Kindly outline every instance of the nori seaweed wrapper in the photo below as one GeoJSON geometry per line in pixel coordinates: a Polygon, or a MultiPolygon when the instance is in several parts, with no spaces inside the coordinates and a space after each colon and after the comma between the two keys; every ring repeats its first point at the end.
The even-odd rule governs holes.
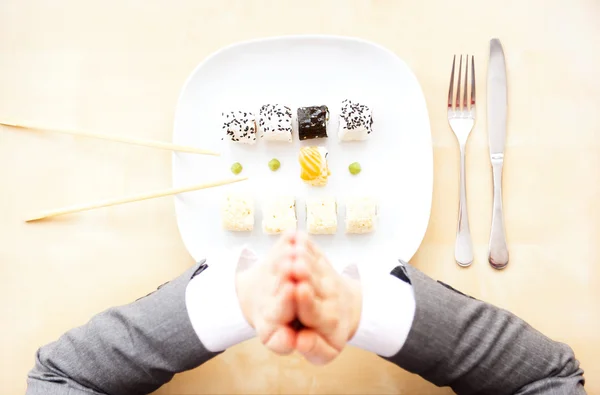
{"type": "Polygon", "coordinates": [[[329,112],[327,107],[324,105],[320,106],[302,107],[297,109],[297,115],[299,135],[299,139],[303,140],[319,138],[328,138],[326,127],[329,116],[329,112]]]}

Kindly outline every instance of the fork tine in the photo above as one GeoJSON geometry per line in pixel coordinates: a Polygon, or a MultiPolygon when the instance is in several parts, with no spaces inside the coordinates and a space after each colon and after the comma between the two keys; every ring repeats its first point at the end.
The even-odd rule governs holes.
{"type": "Polygon", "coordinates": [[[474,56],[472,56],[471,59],[471,70],[472,68],[471,77],[471,106],[475,106],[476,100],[476,94],[475,75],[474,56]]]}
{"type": "Polygon", "coordinates": [[[462,65],[462,55],[460,56],[459,65],[458,78],[456,96],[456,107],[457,109],[462,110],[462,105],[460,99],[460,87],[461,83],[462,65]]]}
{"type": "Polygon", "coordinates": [[[455,65],[456,55],[454,55],[452,67],[451,76],[449,87],[448,100],[448,108],[452,108],[453,106],[453,87],[454,77],[455,65]]]}
{"type": "Polygon", "coordinates": [[[468,83],[468,55],[466,55],[465,62],[465,78],[464,83],[463,100],[463,104],[464,110],[468,110],[469,107],[468,100],[467,81],[468,83]]]}

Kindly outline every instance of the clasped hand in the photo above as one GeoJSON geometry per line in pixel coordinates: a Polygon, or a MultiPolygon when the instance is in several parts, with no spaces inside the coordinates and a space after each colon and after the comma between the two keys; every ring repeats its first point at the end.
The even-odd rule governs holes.
{"type": "Polygon", "coordinates": [[[317,246],[303,234],[286,234],[279,239],[263,261],[236,275],[236,288],[242,312],[247,321],[256,331],[258,337],[265,346],[277,354],[285,355],[297,350],[311,363],[320,365],[328,363],[336,357],[356,332],[360,318],[362,301],[360,284],[357,280],[338,274],[317,246]]]}

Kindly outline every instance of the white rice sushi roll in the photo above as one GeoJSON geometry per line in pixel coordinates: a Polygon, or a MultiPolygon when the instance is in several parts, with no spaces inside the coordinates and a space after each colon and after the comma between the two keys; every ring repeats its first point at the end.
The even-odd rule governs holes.
{"type": "Polygon", "coordinates": [[[375,199],[368,197],[354,197],[348,199],[346,202],[346,216],[345,220],[346,224],[346,233],[360,234],[373,232],[375,230],[377,215],[377,204],[375,199]]]}
{"type": "Polygon", "coordinates": [[[372,132],[372,111],[368,106],[353,102],[347,99],[342,102],[339,120],[338,136],[340,141],[349,141],[366,140],[372,132]]]}
{"type": "Polygon", "coordinates": [[[239,232],[248,231],[252,231],[254,226],[254,203],[252,197],[242,194],[231,194],[226,196],[222,203],[221,209],[222,225],[225,230],[239,232]]]}
{"type": "Polygon", "coordinates": [[[222,112],[222,122],[223,120],[222,128],[225,133],[225,138],[233,142],[252,145],[256,143],[257,138],[256,137],[256,121],[255,116],[251,112],[239,111],[222,112]]]}
{"type": "Polygon", "coordinates": [[[295,208],[295,198],[291,196],[282,196],[267,200],[263,207],[263,218],[262,225],[264,234],[278,234],[289,230],[293,230],[297,229],[297,220],[295,208]]]}
{"type": "Polygon", "coordinates": [[[278,104],[266,104],[261,107],[259,111],[259,126],[261,138],[269,141],[292,142],[292,113],[289,107],[278,104]]]}
{"type": "Polygon", "coordinates": [[[321,198],[314,198],[307,198],[306,205],[307,225],[308,233],[313,234],[335,234],[337,231],[337,204],[335,198],[331,197],[321,198]]]}

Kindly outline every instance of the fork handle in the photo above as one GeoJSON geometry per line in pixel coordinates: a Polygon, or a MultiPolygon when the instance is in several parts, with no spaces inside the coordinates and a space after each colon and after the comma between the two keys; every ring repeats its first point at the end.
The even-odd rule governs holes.
{"type": "Polygon", "coordinates": [[[459,214],[455,247],[455,259],[458,265],[465,267],[470,265],[473,260],[473,249],[468,218],[466,199],[465,151],[466,149],[465,145],[461,145],[460,150],[460,187],[459,210],[459,214]]]}
{"type": "Polygon", "coordinates": [[[505,235],[502,200],[502,180],[503,158],[492,158],[493,178],[494,195],[493,200],[493,210],[491,230],[489,245],[489,263],[496,269],[502,269],[506,267],[509,261],[509,257],[505,235]]]}

